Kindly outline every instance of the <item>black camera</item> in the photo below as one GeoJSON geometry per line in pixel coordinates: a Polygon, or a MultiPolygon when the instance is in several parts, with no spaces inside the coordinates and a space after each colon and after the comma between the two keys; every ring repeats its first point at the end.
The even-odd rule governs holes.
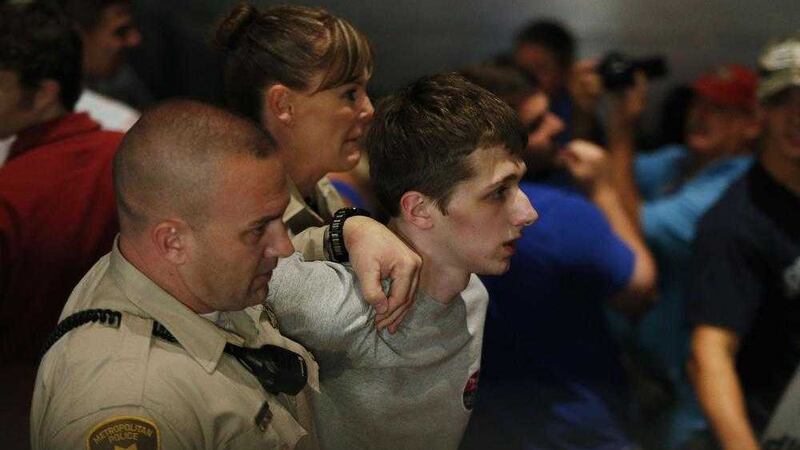
{"type": "Polygon", "coordinates": [[[662,57],[658,56],[636,59],[624,56],[618,52],[609,52],[601,61],[598,66],[597,70],[603,81],[605,88],[612,91],[623,89],[634,85],[634,75],[637,71],[641,70],[649,80],[665,76],[668,72],[666,60],[662,57]]]}

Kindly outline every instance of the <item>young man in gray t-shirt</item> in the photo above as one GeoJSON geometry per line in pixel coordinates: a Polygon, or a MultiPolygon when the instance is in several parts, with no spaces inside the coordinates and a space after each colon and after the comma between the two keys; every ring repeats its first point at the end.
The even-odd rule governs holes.
{"type": "Polygon", "coordinates": [[[281,332],[303,343],[316,357],[320,366],[321,393],[315,398],[316,424],[323,449],[456,449],[469,418],[477,387],[483,326],[488,297],[476,274],[500,274],[506,271],[521,231],[538,217],[517,184],[526,170],[521,157],[524,136],[514,112],[501,99],[455,75],[439,75],[423,78],[381,102],[367,139],[371,175],[378,198],[390,216],[389,227],[418,251],[423,260],[415,302],[396,335],[376,331],[371,323],[375,312],[363,302],[360,287],[349,267],[330,263],[304,262],[298,254],[282,261],[274,272],[266,305],[278,315],[281,332]]]}

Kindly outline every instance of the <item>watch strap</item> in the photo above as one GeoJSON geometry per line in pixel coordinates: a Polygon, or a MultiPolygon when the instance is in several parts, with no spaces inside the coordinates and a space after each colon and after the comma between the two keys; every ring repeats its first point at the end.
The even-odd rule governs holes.
{"type": "Polygon", "coordinates": [[[345,221],[349,218],[355,216],[364,216],[371,217],[370,213],[363,209],[355,207],[346,207],[338,210],[334,213],[332,221],[327,233],[327,244],[330,256],[334,262],[342,263],[349,262],[349,255],[344,242],[344,235],[343,231],[345,221]]]}

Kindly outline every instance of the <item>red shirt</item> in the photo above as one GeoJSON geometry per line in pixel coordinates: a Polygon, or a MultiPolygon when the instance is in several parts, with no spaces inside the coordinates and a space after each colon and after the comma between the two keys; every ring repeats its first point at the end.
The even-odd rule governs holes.
{"type": "Polygon", "coordinates": [[[122,137],[121,133],[105,131],[85,113],[72,113],[53,121],[23,130],[11,148],[8,161],[0,170],[0,357],[5,362],[36,359],[43,343],[54,329],[61,311],[74,286],[97,259],[109,251],[118,229],[111,172],[112,159],[122,137]]]}

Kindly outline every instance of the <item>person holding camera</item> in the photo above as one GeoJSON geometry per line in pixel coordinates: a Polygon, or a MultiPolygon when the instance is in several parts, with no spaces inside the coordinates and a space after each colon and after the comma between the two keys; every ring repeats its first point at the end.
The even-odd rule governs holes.
{"type": "Polygon", "coordinates": [[[550,110],[564,122],[564,129],[555,137],[558,144],[565,145],[575,138],[588,140],[600,144],[605,141],[604,132],[596,113],[597,103],[603,91],[602,81],[595,69],[596,62],[592,60],[575,60],[576,45],[573,35],[563,24],[548,20],[532,20],[517,32],[510,61],[521,70],[535,79],[538,84],[550,100],[550,110]]]}
{"type": "Polygon", "coordinates": [[[751,145],[760,132],[756,115],[756,74],[745,66],[728,64],[702,75],[692,82],[694,97],[687,114],[686,145],[671,145],[637,156],[634,147],[635,126],[645,105],[646,81],[643,73],[637,73],[632,87],[612,92],[608,134],[614,184],[630,216],[640,227],[647,243],[656,259],[659,272],[658,299],[655,307],[631,328],[620,320],[621,331],[633,343],[636,362],[657,380],[667,383],[668,389],[678,400],[668,411],[660,410],[657,422],[664,427],[658,429],[660,434],[648,433],[668,448],[676,448],[696,431],[705,427],[684,372],[684,362],[687,355],[689,330],[684,321],[685,295],[689,273],[688,269],[697,222],[735,179],[747,170],[751,163],[751,145]]]}

